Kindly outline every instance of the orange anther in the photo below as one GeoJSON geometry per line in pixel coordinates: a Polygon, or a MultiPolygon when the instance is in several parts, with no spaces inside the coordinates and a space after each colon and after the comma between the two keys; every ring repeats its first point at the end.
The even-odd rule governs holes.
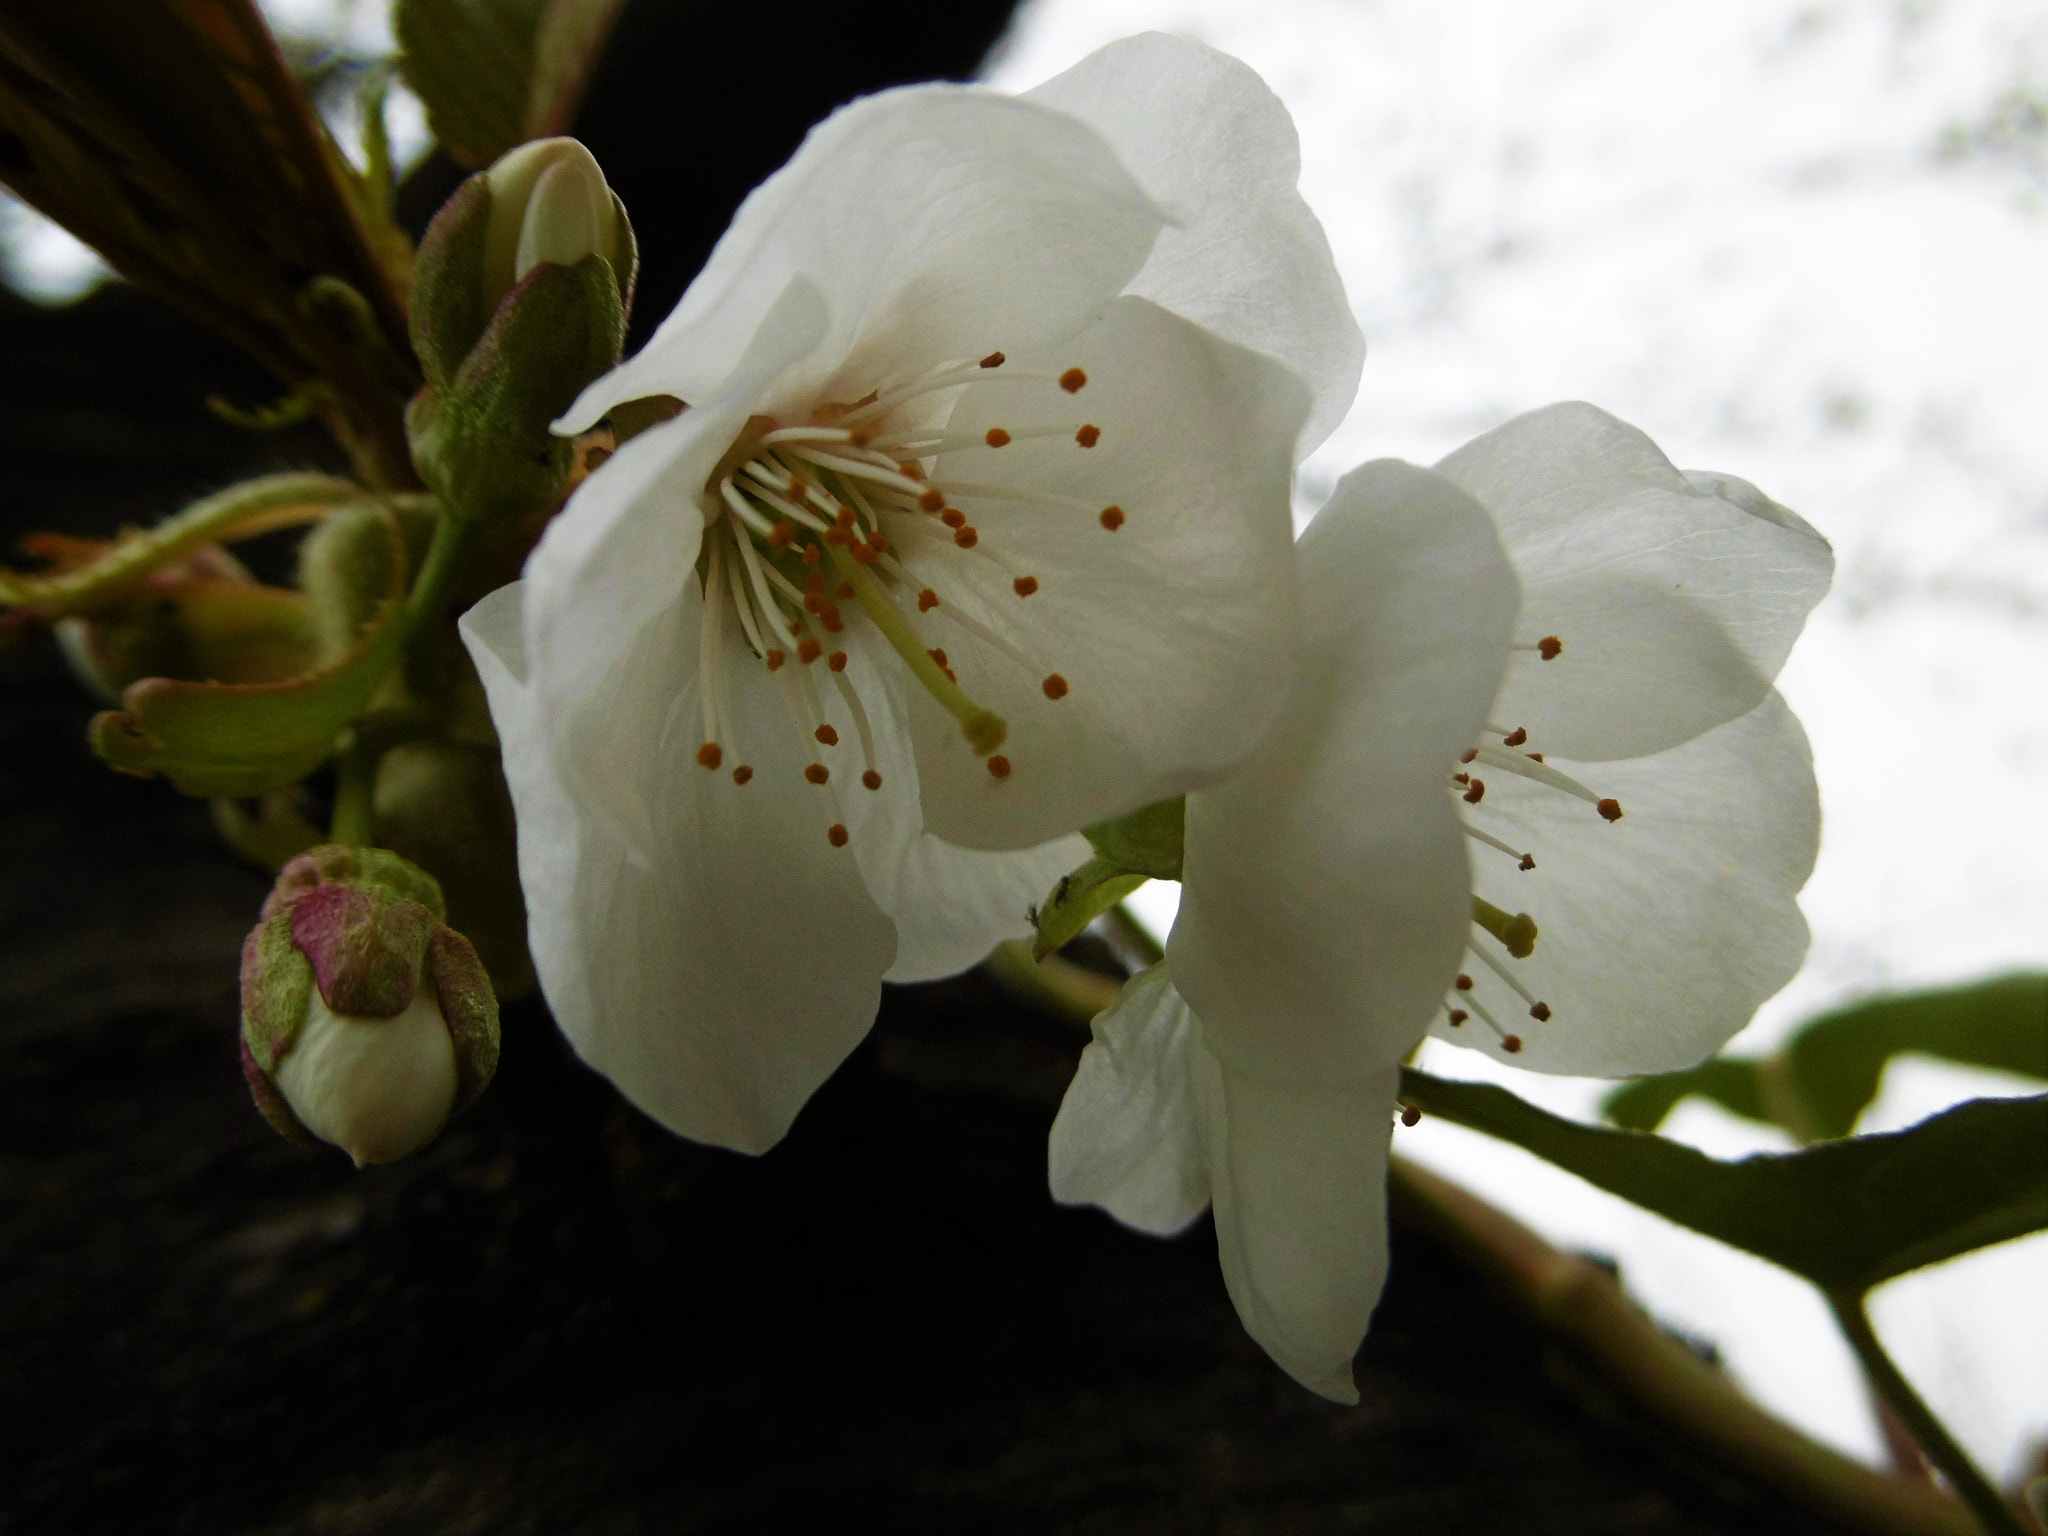
{"type": "Polygon", "coordinates": [[[853,598],[855,594],[853,586],[849,582],[841,581],[835,591],[835,597],[843,601],[853,598]]]}
{"type": "Polygon", "coordinates": [[[1504,738],[1504,745],[1511,747],[1518,747],[1528,740],[1528,734],[1525,728],[1518,728],[1504,738]]]}
{"type": "Polygon", "coordinates": [[[797,526],[787,518],[777,521],[771,528],[767,541],[771,548],[778,550],[786,550],[794,541],[797,526]]]}
{"type": "Polygon", "coordinates": [[[826,544],[834,546],[843,546],[849,542],[847,533],[841,527],[835,526],[824,531],[823,540],[826,544]]]}
{"type": "Polygon", "coordinates": [[[849,530],[853,528],[856,519],[854,511],[849,507],[841,506],[838,510],[836,517],[836,523],[839,528],[849,530]]]}
{"type": "Polygon", "coordinates": [[[1009,776],[1012,770],[1012,765],[1005,755],[997,754],[987,759],[987,767],[991,776],[997,779],[1003,779],[1009,776]]]}
{"type": "Polygon", "coordinates": [[[918,506],[927,513],[934,513],[941,511],[945,505],[945,495],[937,488],[929,488],[919,495],[918,506]]]}
{"type": "Polygon", "coordinates": [[[825,579],[822,572],[812,571],[805,576],[804,589],[806,593],[816,593],[822,591],[825,579]]]}
{"type": "Polygon", "coordinates": [[[820,548],[815,544],[806,544],[803,548],[801,558],[806,565],[816,566],[822,557],[820,548]]]}
{"type": "Polygon", "coordinates": [[[806,665],[815,662],[822,653],[822,645],[815,638],[806,637],[799,642],[797,652],[799,660],[806,665]]]}
{"type": "Polygon", "coordinates": [[[804,604],[806,610],[815,615],[821,613],[825,603],[818,593],[810,592],[805,595],[804,604]]]}
{"type": "Polygon", "coordinates": [[[1530,760],[1541,763],[1545,761],[1544,754],[1537,752],[1526,753],[1530,760]]]}
{"type": "Polygon", "coordinates": [[[927,612],[940,605],[940,599],[938,595],[933,589],[925,588],[919,593],[918,606],[920,612],[927,612]]]}
{"type": "Polygon", "coordinates": [[[816,785],[823,785],[829,781],[829,770],[824,764],[814,763],[807,766],[804,772],[807,780],[816,785]]]}
{"type": "Polygon", "coordinates": [[[915,461],[901,461],[897,466],[899,472],[907,478],[922,481],[925,477],[922,465],[915,461]]]}
{"type": "Polygon", "coordinates": [[[839,739],[836,730],[830,725],[826,723],[821,723],[814,732],[815,739],[822,744],[829,746],[837,745],[839,739]]]}
{"type": "Polygon", "coordinates": [[[837,607],[829,603],[824,606],[824,610],[819,616],[821,624],[828,633],[838,633],[844,630],[844,622],[837,607]]]}
{"type": "Polygon", "coordinates": [[[827,831],[828,840],[833,847],[844,847],[849,839],[849,834],[844,825],[835,823],[827,831]]]}
{"type": "Polygon", "coordinates": [[[1062,389],[1069,393],[1076,393],[1087,383],[1087,375],[1080,367],[1071,367],[1060,376],[1059,383],[1062,389]]]}
{"type": "Polygon", "coordinates": [[[1467,1011],[1460,1009],[1451,1009],[1448,1015],[1449,1023],[1454,1027],[1461,1026],[1470,1016],[1467,1011]]]}
{"type": "Polygon", "coordinates": [[[966,523],[966,515],[961,511],[955,508],[948,508],[941,514],[941,520],[946,526],[957,529],[966,523]]]}
{"type": "Polygon", "coordinates": [[[1561,640],[1555,636],[1546,636],[1538,642],[1538,651],[1542,660],[1547,661],[1555,659],[1561,654],[1563,648],[1561,640]]]}
{"type": "Polygon", "coordinates": [[[869,546],[878,553],[884,551],[889,547],[889,543],[883,532],[878,528],[869,535],[869,546]]]}
{"type": "Polygon", "coordinates": [[[1039,584],[1036,578],[1031,576],[1017,577],[1013,582],[1013,589],[1020,598],[1027,598],[1039,590],[1039,584]]]}
{"type": "Polygon", "coordinates": [[[1519,1053],[1523,1047],[1523,1042],[1518,1035],[1508,1034],[1501,1041],[1501,1046],[1504,1052],[1511,1054],[1519,1053]]]}
{"type": "Polygon", "coordinates": [[[1005,354],[1000,351],[995,351],[980,360],[979,367],[986,369],[991,369],[999,367],[1006,361],[1005,354]]]}
{"type": "Polygon", "coordinates": [[[764,660],[768,670],[772,672],[778,670],[785,662],[787,658],[785,651],[775,648],[770,648],[765,653],[764,660]]]}
{"type": "Polygon", "coordinates": [[[1114,532],[1123,525],[1126,517],[1119,505],[1111,505],[1102,511],[1099,520],[1104,529],[1114,532]]]}
{"type": "Polygon", "coordinates": [[[1087,424],[1079,428],[1075,435],[1075,439],[1079,446],[1086,448],[1091,448],[1099,442],[1101,435],[1100,429],[1092,424],[1087,424]]]}
{"type": "Polygon", "coordinates": [[[716,770],[722,763],[722,750],[716,742],[705,742],[698,750],[697,761],[707,769],[716,770]]]}
{"type": "Polygon", "coordinates": [[[1483,781],[1475,778],[1470,780],[1469,785],[1462,797],[1467,804],[1479,804],[1483,798],[1485,793],[1485,785],[1483,781]]]}
{"type": "Polygon", "coordinates": [[[1552,1011],[1547,1003],[1539,1001],[1529,1009],[1530,1016],[1540,1022],[1547,1022],[1552,1016],[1552,1011]]]}
{"type": "Polygon", "coordinates": [[[870,543],[855,543],[850,550],[853,559],[859,564],[871,565],[877,562],[880,556],[880,550],[870,543]]]}
{"type": "Polygon", "coordinates": [[[1623,811],[1618,799],[1606,798],[1597,802],[1596,809],[1599,815],[1605,820],[1611,823],[1622,819],[1623,811]]]}
{"type": "Polygon", "coordinates": [[[1470,764],[1475,760],[1478,754],[1476,748],[1466,750],[1460,757],[1458,761],[1462,764],[1470,764]]]}
{"type": "Polygon", "coordinates": [[[842,651],[834,651],[827,657],[829,669],[835,672],[842,672],[845,668],[848,659],[846,653],[842,651]]]}
{"type": "Polygon", "coordinates": [[[947,654],[943,648],[933,648],[928,653],[934,662],[943,668],[949,666],[949,660],[947,654]]]}
{"type": "Polygon", "coordinates": [[[1468,974],[1460,973],[1456,976],[1454,984],[1457,990],[1470,991],[1473,985],[1473,980],[1468,974]]]}
{"type": "Polygon", "coordinates": [[[999,448],[1008,444],[1011,440],[1010,434],[1005,430],[998,427],[989,429],[985,434],[984,441],[990,448],[999,448]]]}
{"type": "Polygon", "coordinates": [[[1403,1126],[1410,1127],[1417,1125],[1422,1117],[1422,1113],[1419,1107],[1413,1104],[1404,1104],[1401,1109],[1400,1120],[1403,1126]]]}
{"type": "Polygon", "coordinates": [[[882,782],[882,776],[875,770],[871,768],[864,771],[862,778],[863,785],[872,792],[880,789],[882,782]]]}
{"type": "Polygon", "coordinates": [[[1537,866],[1532,854],[1523,854],[1517,867],[1523,871],[1534,870],[1537,866]]]}
{"type": "Polygon", "coordinates": [[[1047,676],[1043,681],[1042,689],[1048,699],[1057,700],[1065,696],[1069,690],[1069,685],[1061,674],[1055,673],[1047,676]]]}
{"type": "Polygon", "coordinates": [[[744,785],[751,779],[754,771],[750,765],[741,764],[735,767],[732,773],[732,778],[735,784],[744,785]]]}
{"type": "Polygon", "coordinates": [[[969,524],[961,527],[955,531],[954,538],[956,545],[962,548],[973,548],[978,542],[978,532],[969,524]]]}

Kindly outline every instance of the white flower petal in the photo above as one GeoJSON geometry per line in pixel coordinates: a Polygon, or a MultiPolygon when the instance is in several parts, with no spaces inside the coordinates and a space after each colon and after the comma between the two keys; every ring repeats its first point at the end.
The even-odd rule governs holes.
{"type": "MultiPolygon", "coordinates": [[[[757,771],[745,787],[699,766],[687,750],[663,756],[652,769],[651,860],[636,863],[620,836],[570,803],[552,762],[543,702],[529,684],[518,583],[491,596],[465,616],[460,626],[490,697],[517,814],[521,881],[528,900],[530,945],[550,1006],[579,1053],[648,1113],[679,1134],[748,1152],[762,1152],[781,1137],[806,1099],[866,1033],[878,1003],[880,977],[893,958],[894,930],[869,897],[850,854],[827,843],[831,798],[801,777],[808,754],[770,688],[733,688],[734,743],[757,771]]],[[[670,679],[683,719],[696,709],[694,675],[670,679]]],[[[750,661],[729,624],[726,663],[750,661]]]]}
{"type": "Polygon", "coordinates": [[[1112,43],[1024,96],[1079,117],[1104,135],[1154,199],[1175,216],[1127,292],[1146,297],[1233,342],[1284,361],[1310,385],[1314,400],[1297,448],[1297,459],[1315,449],[1342,419],[1356,391],[1365,351],[1322,227],[1298,193],[1299,141],[1286,109],[1254,71],[1241,62],[1193,40],[1150,32],[1112,43]]]}
{"type": "Polygon", "coordinates": [[[1093,1041],[1084,1052],[1050,1133],[1048,1158],[1050,1189],[1060,1204],[1097,1204],[1127,1226],[1159,1236],[1175,1235],[1199,1217],[1209,1200],[1209,1170],[1199,1121],[1200,1073],[1214,1074],[1217,1068],[1198,1043],[1199,1025],[1169,981],[1164,965],[1153,967],[1127,983],[1117,1002],[1092,1021],[1093,1041]]]}
{"type": "Polygon", "coordinates": [[[1518,637],[1525,643],[1556,635],[1564,652],[1549,663],[1526,651],[1516,654],[1493,719],[1529,730],[1532,748],[1589,762],[1661,752],[1760,704],[1811,610],[1832,578],[1832,552],[1812,529],[1741,481],[1677,472],[1646,435],[1589,405],[1566,402],[1520,416],[1457,450],[1437,467],[1491,510],[1524,588],[1518,637]]]}
{"type": "Polygon", "coordinates": [[[619,401],[664,392],[696,404],[724,385],[774,297],[799,274],[817,284],[832,308],[832,330],[818,356],[788,385],[793,396],[844,382],[855,398],[907,371],[1070,335],[1092,320],[1140,269],[1164,219],[1100,135],[1065,113],[974,87],[925,84],[854,101],[814,129],[790,162],[753,192],[676,309],[637,356],[588,388],[555,429],[583,431],[619,401]]]}
{"type": "Polygon", "coordinates": [[[1204,1130],[1220,1261],[1228,1290],[1249,1334],[1297,1381],[1326,1398],[1349,1405],[1359,1400],[1350,1367],[1384,1285],[1387,1270],[1386,1177],[1398,1068],[1392,1063],[1345,1087],[1318,1091],[1281,1088],[1229,1071],[1210,1061],[1202,1076],[1204,1130]]]}
{"type": "MultiPolygon", "coordinates": [[[[790,281],[762,323],[726,392],[627,443],[579,488],[530,556],[525,570],[525,650],[554,762],[565,788],[587,813],[604,817],[643,854],[655,835],[649,778],[669,737],[675,677],[694,672],[699,591],[695,570],[702,538],[705,480],[744,424],[761,389],[816,347],[828,321],[822,299],[808,281],[790,281]]],[[[686,758],[696,749],[693,741],[674,743],[686,758]]]]}
{"type": "Polygon", "coordinates": [[[1419,1041],[1457,963],[1471,915],[1465,846],[1445,785],[1456,756],[1473,740],[1497,686],[1515,611],[1515,583],[1485,510],[1445,479],[1412,466],[1380,460],[1346,476],[1300,543],[1303,662],[1297,697],[1271,743],[1237,778],[1188,798],[1186,876],[1168,960],[1177,985],[1203,1019],[1209,1047],[1234,1073],[1307,1088],[1373,1080],[1419,1041]]]}
{"type": "MultiPolygon", "coordinates": [[[[1525,873],[1486,849],[1474,850],[1478,894],[1505,910],[1529,912],[1540,928],[1533,955],[1507,960],[1497,944],[1489,949],[1553,1015],[1546,1023],[1529,1019],[1526,1005],[1479,963],[1465,964],[1493,1015],[1525,1041],[1513,1064],[1545,1072],[1611,1077],[1682,1069],[1714,1053],[1797,971],[1809,936],[1795,898],[1814,865],[1820,832],[1817,795],[1806,738],[1784,701],[1773,692],[1759,708],[1676,749],[1641,759],[1580,766],[1553,758],[1550,763],[1621,803],[1623,819],[1608,825],[1583,802],[1503,772],[1487,772],[1485,800],[1466,813],[1472,824],[1532,853],[1538,867],[1525,873]]],[[[1440,1019],[1437,1036],[1501,1053],[1477,1020],[1453,1029],[1440,1019]]]]}
{"type": "Polygon", "coordinates": [[[1290,450],[1307,398],[1293,374],[1141,299],[1125,298],[1074,344],[1038,359],[1055,370],[1079,364],[1089,380],[1077,396],[1049,386],[977,384],[961,398],[947,430],[978,437],[998,425],[1014,433],[1042,423],[1099,426],[1099,444],[1083,449],[1070,431],[944,455],[938,478],[1048,492],[1073,500],[1071,507],[962,496],[960,503],[981,538],[974,550],[958,550],[928,518],[899,540],[904,561],[945,598],[919,628],[948,654],[967,693],[1008,720],[1010,777],[995,780],[952,718],[921,692],[911,699],[927,826],[952,843],[983,848],[1025,846],[1215,780],[1241,761],[1269,729],[1287,692],[1291,599],[1290,450]],[[1030,664],[1026,667],[966,637],[952,615],[962,613],[1012,637],[1030,664]],[[1062,698],[1048,699],[1043,683],[1056,672],[1068,686],[1062,698]],[[1036,594],[1020,599],[1012,582],[1025,574],[1038,580],[1036,594]],[[1114,504],[1124,519],[1113,533],[1099,519],[1114,504]]]}
{"type": "Polygon", "coordinates": [[[1015,852],[984,852],[959,848],[923,831],[916,764],[905,724],[907,680],[895,657],[858,621],[848,632],[846,677],[862,701],[874,740],[882,787],[872,793],[857,781],[862,761],[852,714],[822,676],[818,680],[826,717],[840,738],[839,748],[827,754],[835,773],[832,782],[864,878],[877,905],[897,923],[897,957],[884,979],[894,982],[917,982],[956,974],[980,962],[998,943],[1031,935],[1028,911],[1062,877],[1091,856],[1087,840],[1075,834],[1015,852]]]}

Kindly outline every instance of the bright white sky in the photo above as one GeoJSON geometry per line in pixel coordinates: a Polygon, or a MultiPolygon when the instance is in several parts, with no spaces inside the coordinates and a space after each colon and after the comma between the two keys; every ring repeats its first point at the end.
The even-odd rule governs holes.
{"type": "MultiPolygon", "coordinates": [[[[2048,10],[2015,0],[1395,0],[1030,0],[991,79],[1021,89],[1120,35],[1156,27],[1202,38],[1251,62],[1288,103],[1302,135],[1304,193],[1323,219],[1371,350],[1357,407],[1304,474],[1304,514],[1352,464],[1390,454],[1426,463],[1507,416],[1557,398],[1587,398],[1646,428],[1680,464],[1735,472],[1801,512],[1835,542],[1840,573],[1781,682],[1812,736],[1827,821],[1820,866],[1803,900],[1816,935],[1810,964],[1735,1047],[1758,1051],[1813,1011],[1862,992],[2048,964],[2048,591],[2048,54],[2048,10]]],[[[1819,1303],[1800,1282],[1618,1202],[1514,1150],[1429,1120],[1399,1135],[1400,1150],[1452,1173],[1562,1243],[1616,1255],[1632,1290],[1664,1321],[1715,1341],[1749,1389],[1795,1423],[1867,1459],[1880,1449],[1853,1365],[1819,1303]]],[[[2048,1429],[2048,1234],[1896,1282],[1877,1298],[1878,1325],[1912,1377],[1980,1459],[2002,1477],[2048,1429]]],[[[56,298],[94,279],[95,266],[60,232],[0,204],[0,262],[15,285],[56,298]]],[[[1864,1129],[1895,1128],[1973,1093],[2028,1090],[2020,1081],[1911,1061],[1894,1070],[1864,1129]]],[[[388,38],[376,0],[271,0],[279,24],[376,48],[388,38]]],[[[1560,1111],[1589,1114],[1602,1085],[1513,1074],[1472,1053],[1432,1042],[1424,1063],[1440,1073],[1495,1076],[1560,1111]]],[[[1763,1130],[1692,1104],[1666,1128],[1722,1156],[1786,1144],[1763,1130]]],[[[403,102],[397,137],[418,140],[417,106],[403,102]]],[[[1171,887],[1152,886],[1153,912],[1169,920],[1171,887]]]]}
{"type": "MultiPolygon", "coordinates": [[[[1390,454],[1426,463],[1507,416],[1558,398],[1586,398],[1647,429],[1680,464],[1741,474],[1802,513],[1834,541],[1840,573],[1781,682],[1812,736],[1827,823],[1820,866],[1803,900],[1816,935],[1810,963],[1735,1047],[1759,1051],[1801,1017],[1858,993],[2048,963],[2048,576],[2048,131],[2014,105],[2048,98],[2048,11],[2016,0],[1662,0],[1032,0],[991,77],[1013,90],[1034,84],[1110,39],[1154,27],[1201,38],[1252,63],[1290,106],[1302,137],[1303,191],[1324,222],[1370,349],[1358,406],[1305,473],[1304,513],[1356,462],[1390,454]]],[[[1466,1182],[1560,1242],[1616,1255],[1631,1288],[1663,1321],[1717,1342],[1738,1377],[1775,1410],[1848,1451],[1876,1460],[1880,1444],[1853,1365],[1819,1302],[1801,1282],[1629,1207],[1515,1150],[1427,1119],[1396,1146],[1466,1182]]],[[[1982,1461],[2004,1476],[2048,1426],[2048,1235],[1896,1282],[1876,1299],[1877,1322],[1907,1371],[1982,1461]]],[[[1864,1129],[1894,1128],[1978,1092],[2029,1091],[2022,1081],[1909,1061],[1893,1072],[1864,1129]]],[[[1602,1085],[1531,1077],[1432,1041],[1424,1064],[1440,1073],[1497,1077],[1554,1108],[1588,1114],[1602,1085]]],[[[1697,1103],[1682,1108],[1666,1129],[1722,1156],[1790,1143],[1697,1103]]],[[[1155,914],[1168,917],[1173,887],[1152,887],[1155,914]]]]}

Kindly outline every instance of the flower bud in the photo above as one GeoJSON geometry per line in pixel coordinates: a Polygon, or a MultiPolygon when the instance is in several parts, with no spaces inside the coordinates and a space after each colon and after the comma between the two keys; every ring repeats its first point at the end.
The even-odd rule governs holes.
{"type": "Polygon", "coordinates": [[[443,922],[444,902],[433,878],[389,851],[322,845],[292,860],[280,873],[242,956],[242,1060],[258,1108],[278,1132],[298,1142],[327,1141],[344,1149],[359,1166],[397,1160],[431,1143],[449,1115],[478,1097],[494,1072],[499,1046],[497,1003],[470,942],[443,922]]]}
{"type": "Polygon", "coordinates": [[[471,520],[507,521],[540,510],[566,491],[573,457],[570,441],[552,436],[548,428],[589,381],[617,364],[638,260],[630,223],[590,153],[573,139],[557,138],[522,145],[464,183],[431,223],[417,254],[411,309],[411,333],[428,383],[408,408],[407,425],[415,466],[452,515],[471,520]]]}

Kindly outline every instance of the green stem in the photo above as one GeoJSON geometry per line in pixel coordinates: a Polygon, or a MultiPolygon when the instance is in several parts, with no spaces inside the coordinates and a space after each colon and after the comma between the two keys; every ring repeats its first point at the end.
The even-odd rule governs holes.
{"type": "Polygon", "coordinates": [[[369,741],[355,739],[336,758],[336,785],[328,841],[355,847],[367,847],[373,844],[373,803],[375,779],[381,751],[369,741]]]}
{"type": "Polygon", "coordinates": [[[1838,1323],[1857,1356],[1873,1389],[1905,1426],[1928,1459],[1939,1469],[1956,1493],[1992,1536],[2030,1536],[2013,1511],[1953,1438],[1892,1361],[1870,1323],[1863,1293],[1826,1291],[1825,1296],[1838,1323]]]}
{"type": "Polygon", "coordinates": [[[446,615],[483,525],[451,516],[444,511],[437,524],[428,550],[410,594],[403,619],[407,645],[446,615]]]}

